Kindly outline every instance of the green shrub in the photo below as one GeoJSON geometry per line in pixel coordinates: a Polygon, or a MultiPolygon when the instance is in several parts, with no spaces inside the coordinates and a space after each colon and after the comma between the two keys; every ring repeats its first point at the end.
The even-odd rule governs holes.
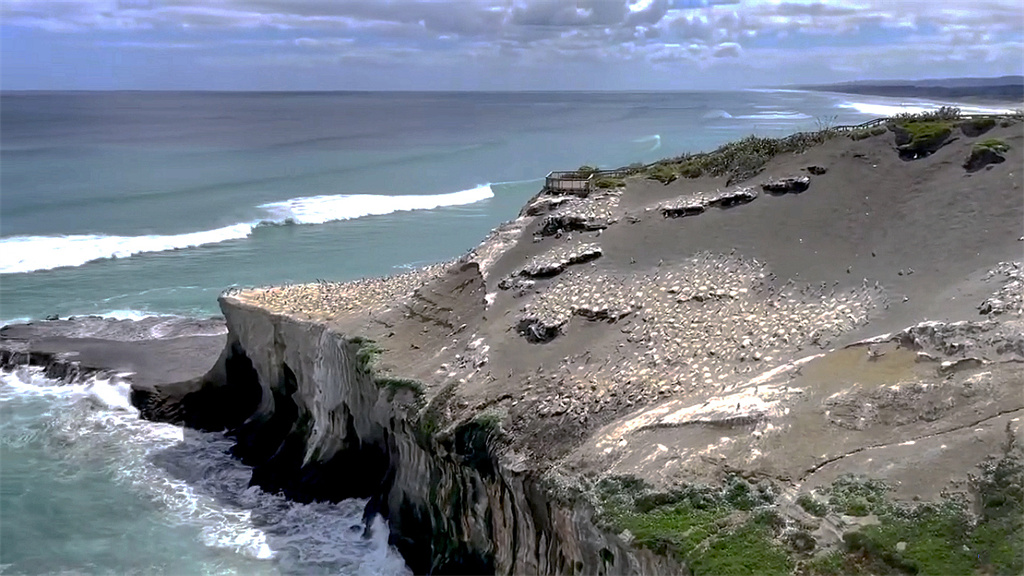
{"type": "Polygon", "coordinates": [[[621,178],[615,177],[600,177],[595,182],[595,186],[604,189],[608,189],[620,187],[625,185],[625,181],[621,178]]]}
{"type": "Polygon", "coordinates": [[[825,504],[816,500],[812,495],[804,493],[800,495],[796,501],[799,506],[807,512],[817,517],[824,517],[828,512],[828,506],[825,504]]]}
{"type": "Polygon", "coordinates": [[[703,174],[703,170],[697,163],[688,161],[680,166],[679,171],[680,176],[687,178],[699,178],[703,174]]]}
{"type": "Polygon", "coordinates": [[[596,167],[588,165],[584,165],[575,170],[576,176],[583,178],[587,178],[600,170],[596,167]]]}
{"type": "Polygon", "coordinates": [[[867,129],[861,129],[850,132],[849,136],[852,140],[857,141],[862,140],[868,138],[872,136],[872,132],[867,129]]]}
{"type": "Polygon", "coordinates": [[[363,372],[370,372],[383,350],[375,341],[361,337],[349,338],[349,342],[357,346],[356,357],[357,365],[357,369],[363,372]]]}
{"type": "Polygon", "coordinates": [[[846,560],[846,556],[841,551],[835,550],[824,554],[820,554],[807,561],[804,566],[807,573],[811,576],[845,576],[851,572],[846,560]]]}
{"type": "Polygon", "coordinates": [[[870,134],[874,136],[885,134],[887,132],[887,128],[881,124],[870,129],[870,134]]]}
{"type": "Polygon", "coordinates": [[[666,185],[677,179],[678,175],[668,164],[660,163],[655,165],[648,170],[647,177],[658,181],[666,185]]]}
{"type": "Polygon", "coordinates": [[[975,143],[973,149],[978,151],[989,150],[998,153],[1004,153],[1009,150],[1010,146],[1000,139],[991,138],[980,142],[975,143]]]}
{"type": "Polygon", "coordinates": [[[747,523],[716,538],[705,548],[694,554],[688,565],[695,576],[737,576],[741,575],[784,576],[792,573],[792,564],[786,550],[773,542],[771,531],[752,523],[747,523]]]}
{"type": "Polygon", "coordinates": [[[942,121],[953,121],[958,120],[961,116],[961,110],[957,107],[943,106],[936,110],[914,113],[899,113],[892,118],[898,123],[915,122],[942,121]]]}
{"type": "Polygon", "coordinates": [[[942,146],[951,135],[954,126],[952,122],[941,120],[916,120],[897,124],[896,125],[898,150],[906,157],[918,157],[930,154],[942,146]]]}
{"type": "Polygon", "coordinates": [[[422,383],[416,380],[403,378],[379,377],[374,379],[378,387],[387,390],[389,401],[393,399],[396,393],[403,390],[410,390],[419,401],[425,394],[425,389],[422,383]]]}

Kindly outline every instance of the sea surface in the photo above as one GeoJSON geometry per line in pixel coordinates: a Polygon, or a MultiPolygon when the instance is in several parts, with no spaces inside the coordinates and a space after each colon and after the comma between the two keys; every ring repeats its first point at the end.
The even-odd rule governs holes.
{"type": "MultiPolygon", "coordinates": [[[[749,134],[776,136],[838,124],[853,124],[902,111],[938,107],[936,102],[779,90],[731,92],[643,93],[262,93],[25,92],[0,94],[0,323],[93,314],[125,318],[158,315],[208,316],[218,314],[216,296],[226,288],[391,274],[460,255],[477,245],[493,227],[514,217],[550,171],[589,165],[612,167],[704,150],[749,134]]],[[[63,387],[23,369],[0,376],[0,574],[82,573],[250,574],[277,573],[404,574],[408,569],[387,542],[387,526],[378,519],[369,538],[363,538],[361,501],[302,505],[248,486],[249,470],[229,456],[226,437],[141,421],[127,399],[126,383],[105,381],[63,387]]]]}

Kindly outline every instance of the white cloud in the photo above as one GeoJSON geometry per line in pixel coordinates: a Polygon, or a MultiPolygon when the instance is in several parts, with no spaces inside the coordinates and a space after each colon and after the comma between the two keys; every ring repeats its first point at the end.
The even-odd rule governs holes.
{"type": "Polygon", "coordinates": [[[489,61],[496,65],[559,66],[567,61],[603,64],[647,63],[652,73],[679,67],[700,67],[730,64],[762,69],[767,60],[788,70],[820,62],[829,69],[870,76],[935,74],[935,64],[978,59],[1006,72],[1019,73],[1024,42],[1024,7],[1019,0],[855,0],[851,2],[815,0],[332,0],[3,0],[0,16],[5,24],[64,34],[103,31],[125,33],[121,48],[195,49],[201,46],[189,41],[168,42],[156,33],[166,30],[183,30],[202,35],[209,45],[235,43],[231,36],[265,29],[291,38],[267,43],[292,52],[230,56],[240,61],[344,61],[355,58],[386,63],[402,59],[429,65],[433,62],[489,61]],[[831,47],[832,39],[847,38],[841,47],[831,47]]]}

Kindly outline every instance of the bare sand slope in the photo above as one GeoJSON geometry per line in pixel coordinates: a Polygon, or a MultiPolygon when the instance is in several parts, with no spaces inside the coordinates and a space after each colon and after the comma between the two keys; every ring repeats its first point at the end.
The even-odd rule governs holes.
{"type": "MultiPolygon", "coordinates": [[[[423,381],[429,401],[439,389],[455,386],[456,393],[439,408],[450,423],[490,410],[503,416],[509,448],[541,471],[560,461],[575,470],[629,473],[668,483],[745,468],[799,483],[841,455],[956,428],[984,416],[1022,408],[1018,371],[1000,363],[1011,358],[981,358],[999,391],[974,398],[938,419],[914,419],[925,405],[907,401],[898,419],[881,418],[854,433],[834,416],[835,394],[874,394],[862,390],[937,379],[945,351],[921,366],[913,345],[866,365],[867,352],[842,349],[861,339],[896,332],[923,321],[985,320],[978,306],[1002,289],[1012,305],[1000,318],[1019,317],[1016,289],[1024,244],[1024,136],[1019,122],[970,137],[959,131],[932,155],[915,160],[901,160],[891,132],[857,141],[841,135],[802,153],[776,156],[752,179],[727,185],[725,178],[681,178],[667,185],[639,176],[626,179],[624,187],[600,190],[585,198],[539,194],[519,219],[498,229],[475,252],[455,263],[379,282],[340,285],[324,284],[253,291],[232,296],[282,313],[326,321],[345,332],[370,335],[385,350],[379,365],[383,372],[423,381]],[[1010,145],[1004,161],[970,173],[963,164],[977,142],[993,137],[1010,145]],[[720,404],[734,407],[697,418],[692,426],[657,419],[681,408],[720,404]],[[786,177],[807,177],[806,190],[770,193],[761,184],[786,177]],[[724,442],[735,447],[715,456],[689,457],[724,442]],[[385,306],[379,295],[401,286],[385,306]],[[821,441],[791,442],[796,437],[821,437],[821,441]],[[864,374],[870,385],[848,375],[864,374]],[[766,416],[776,410],[790,419],[766,416]]],[[[973,336],[978,350],[995,349],[1001,339],[1019,337],[1019,323],[973,336]]],[[[982,378],[975,366],[950,381],[982,378]]]]}

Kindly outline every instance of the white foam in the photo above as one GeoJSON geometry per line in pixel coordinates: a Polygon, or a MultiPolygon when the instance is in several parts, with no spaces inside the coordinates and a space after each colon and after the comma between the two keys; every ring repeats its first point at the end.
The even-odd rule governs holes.
{"type": "Polygon", "coordinates": [[[702,117],[705,119],[730,119],[734,117],[725,110],[712,110],[705,113],[702,117]]]}
{"type": "Polygon", "coordinates": [[[494,196],[490,186],[486,184],[472,189],[452,193],[432,195],[399,195],[395,196],[359,194],[355,195],[333,195],[295,198],[280,202],[267,203],[259,206],[270,214],[274,223],[319,224],[334,221],[345,220],[374,215],[383,215],[401,211],[425,210],[476,203],[494,196]]]}
{"type": "Polygon", "coordinates": [[[157,252],[202,246],[247,237],[252,231],[254,224],[237,224],[212,230],[173,235],[120,236],[92,235],[30,236],[14,236],[0,239],[0,274],[21,273],[71,266],[78,266],[94,260],[110,258],[122,258],[146,252],[157,252]]]}
{"type": "Polygon", "coordinates": [[[944,106],[956,106],[965,114],[996,114],[1013,113],[1012,109],[1007,108],[985,107],[947,103],[921,101],[903,102],[898,102],[890,100],[873,100],[871,101],[845,101],[839,104],[838,108],[851,109],[862,114],[884,117],[889,117],[904,113],[909,113],[913,114],[937,110],[944,106]]]}
{"type": "Polygon", "coordinates": [[[19,236],[0,238],[0,274],[26,273],[63,267],[79,266],[92,261],[113,258],[124,258],[143,253],[159,252],[191,248],[247,238],[257,226],[269,224],[319,224],[374,215],[382,215],[400,211],[425,210],[476,203],[495,196],[488,183],[469,190],[435,195],[331,195],[297,198],[260,205],[268,216],[258,221],[236,224],[212,230],[172,235],[116,236],[101,235],[19,236]]]}
{"type": "Polygon", "coordinates": [[[659,149],[662,143],[660,134],[652,134],[654,135],[647,136],[633,140],[634,143],[652,143],[652,147],[646,152],[651,152],[659,149]]]}
{"type": "Polygon", "coordinates": [[[781,111],[779,112],[768,112],[737,116],[734,118],[742,119],[765,120],[805,120],[813,117],[803,113],[792,111],[781,111]]]}
{"type": "Polygon", "coordinates": [[[232,441],[222,434],[188,431],[178,426],[142,420],[128,402],[127,384],[117,377],[68,387],[44,378],[38,367],[0,373],[0,404],[6,404],[5,414],[17,414],[16,403],[43,396],[50,402],[45,424],[7,420],[2,428],[4,444],[44,443],[46,450],[57,451],[72,476],[81,464],[102,462],[115,483],[157,504],[157,511],[169,526],[191,526],[198,530],[198,541],[208,547],[229,551],[240,556],[241,573],[250,573],[254,566],[265,566],[268,572],[372,574],[402,575],[411,574],[398,552],[388,544],[388,526],[379,516],[371,524],[370,538],[364,538],[362,516],[366,501],[353,499],[337,503],[297,503],[248,485],[252,470],[230,455],[232,441]]]}

